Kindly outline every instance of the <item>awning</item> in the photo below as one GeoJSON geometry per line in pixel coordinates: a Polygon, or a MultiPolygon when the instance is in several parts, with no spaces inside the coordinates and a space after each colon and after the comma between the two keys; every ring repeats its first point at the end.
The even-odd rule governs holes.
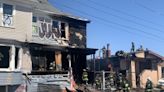
{"type": "Polygon", "coordinates": [[[69,53],[78,54],[85,54],[86,55],[95,54],[98,49],[92,48],[76,48],[66,47],[66,49],[67,49],[69,53]]]}

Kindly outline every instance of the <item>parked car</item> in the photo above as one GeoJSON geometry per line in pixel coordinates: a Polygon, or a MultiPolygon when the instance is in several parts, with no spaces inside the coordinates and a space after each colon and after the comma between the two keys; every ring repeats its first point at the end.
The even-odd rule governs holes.
{"type": "Polygon", "coordinates": [[[157,88],[158,87],[164,89],[164,78],[162,78],[158,80],[157,88]]]}

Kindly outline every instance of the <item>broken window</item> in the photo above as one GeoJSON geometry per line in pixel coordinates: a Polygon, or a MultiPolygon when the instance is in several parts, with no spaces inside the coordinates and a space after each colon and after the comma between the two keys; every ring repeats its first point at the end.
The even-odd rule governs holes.
{"type": "Polygon", "coordinates": [[[46,61],[46,58],[45,58],[43,53],[45,52],[37,51],[36,52],[32,52],[32,68],[33,70],[37,70],[44,71],[46,66],[46,63],[45,65],[46,61]]]}
{"type": "Polygon", "coordinates": [[[13,26],[13,9],[14,11],[13,5],[5,4],[3,4],[3,25],[8,27],[13,26]]]}
{"type": "Polygon", "coordinates": [[[68,25],[67,23],[63,23],[62,21],[61,26],[61,38],[63,38],[67,39],[67,38],[68,27],[67,29],[68,25]]]}
{"type": "Polygon", "coordinates": [[[42,51],[32,51],[32,70],[35,71],[43,71],[52,70],[51,68],[51,66],[52,68],[51,63],[52,65],[55,60],[55,56],[54,58],[55,53],[54,52],[42,51]]]}
{"type": "Polygon", "coordinates": [[[164,67],[162,67],[162,79],[164,76],[164,67]]]}
{"type": "Polygon", "coordinates": [[[157,70],[157,62],[152,62],[152,68],[153,70],[157,70]]]}
{"type": "Polygon", "coordinates": [[[0,46],[0,68],[8,68],[9,66],[9,53],[10,47],[4,46],[0,46]]]}
{"type": "Polygon", "coordinates": [[[61,36],[61,32],[59,30],[59,21],[57,21],[53,20],[52,23],[52,31],[55,35],[55,38],[60,38],[61,36]]]}
{"type": "Polygon", "coordinates": [[[66,38],[65,33],[65,23],[61,23],[61,38],[66,38]]]}

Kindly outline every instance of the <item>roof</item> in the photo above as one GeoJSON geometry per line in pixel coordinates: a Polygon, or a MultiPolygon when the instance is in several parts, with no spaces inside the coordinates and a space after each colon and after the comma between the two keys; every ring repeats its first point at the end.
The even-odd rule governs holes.
{"type": "Polygon", "coordinates": [[[46,0],[30,0],[34,2],[35,2],[35,7],[37,10],[41,10],[47,12],[45,11],[50,12],[51,12],[55,14],[63,15],[64,13],[60,11],[54,7],[46,0]]]}
{"type": "Polygon", "coordinates": [[[151,54],[161,59],[162,60],[164,60],[164,56],[158,54],[150,50],[146,50],[145,52],[149,54],[151,54]]]}
{"type": "Polygon", "coordinates": [[[66,52],[74,53],[77,54],[75,53],[79,54],[78,53],[86,55],[96,54],[94,53],[99,49],[89,48],[75,48],[62,46],[54,45],[48,45],[36,43],[28,43],[31,49],[38,50],[42,50],[49,51],[56,50],[66,52]]]}
{"type": "Polygon", "coordinates": [[[50,4],[48,1],[49,0],[17,0],[20,2],[24,2],[22,3],[28,4],[34,6],[35,9],[40,11],[52,14],[57,15],[58,15],[70,18],[77,20],[83,21],[86,22],[91,22],[87,19],[83,18],[71,15],[72,14],[65,13],[61,11],[56,8],[55,7],[55,6],[50,4]]]}
{"type": "Polygon", "coordinates": [[[14,45],[12,44],[17,45],[21,45],[19,46],[23,45],[23,42],[12,39],[13,40],[9,39],[6,39],[0,38],[0,43],[3,44],[14,45]]]}

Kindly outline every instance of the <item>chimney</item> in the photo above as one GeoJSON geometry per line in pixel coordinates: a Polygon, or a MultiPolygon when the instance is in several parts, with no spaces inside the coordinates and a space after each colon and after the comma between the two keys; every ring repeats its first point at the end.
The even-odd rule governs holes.
{"type": "Polygon", "coordinates": [[[106,53],[107,55],[105,45],[102,49],[103,60],[105,57],[106,59],[106,53]]]}
{"type": "Polygon", "coordinates": [[[110,45],[111,44],[107,44],[107,47],[106,56],[108,59],[111,55],[111,51],[109,47],[110,45]]]}

